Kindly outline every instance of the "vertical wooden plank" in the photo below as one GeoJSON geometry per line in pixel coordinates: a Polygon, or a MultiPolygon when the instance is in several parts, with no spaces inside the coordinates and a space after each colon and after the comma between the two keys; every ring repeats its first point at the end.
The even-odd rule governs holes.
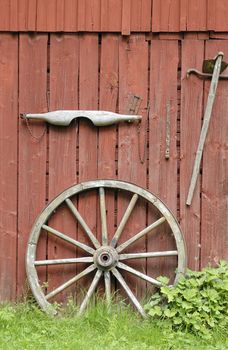
{"type": "Polygon", "coordinates": [[[216,0],[208,0],[207,3],[207,30],[215,30],[216,24],[217,15],[216,10],[216,0]]]}
{"type": "Polygon", "coordinates": [[[87,31],[91,32],[96,31],[100,31],[100,4],[100,0],[80,0],[78,3],[78,30],[81,31],[87,31]]]}
{"type": "MultiPolygon", "coordinates": [[[[227,110],[228,106],[227,93],[227,81],[219,81],[214,104],[208,133],[204,150],[202,168],[202,213],[201,236],[201,268],[208,264],[215,265],[222,259],[227,259],[227,253],[228,203],[228,188],[227,184],[228,164],[227,140],[228,130],[227,110]]],[[[207,41],[205,55],[207,59],[215,56],[220,51],[224,51],[224,61],[228,60],[228,40],[207,41]]],[[[208,81],[205,87],[205,102],[208,92],[210,83],[208,81]]]]}
{"type": "MultiPolygon", "coordinates": [[[[116,111],[118,96],[118,59],[117,61],[119,46],[119,36],[112,34],[102,36],[101,49],[100,79],[99,100],[99,110],[116,111]]],[[[109,126],[111,127],[100,128],[99,131],[98,154],[98,178],[111,179],[116,179],[116,163],[115,165],[117,136],[115,126],[109,126]]],[[[115,208],[114,197],[110,195],[106,194],[106,200],[107,220],[109,240],[110,241],[114,234],[115,226],[114,228],[115,223],[114,216],[115,208]]]]}
{"type": "Polygon", "coordinates": [[[3,301],[15,299],[16,295],[16,283],[17,245],[17,132],[18,110],[17,106],[18,92],[18,37],[11,34],[1,34],[0,41],[0,53],[1,57],[0,68],[0,79],[1,83],[0,90],[0,178],[0,263],[1,267],[0,282],[1,287],[0,292],[0,300],[3,301]]]}
{"type": "Polygon", "coordinates": [[[206,20],[207,10],[207,1],[205,0],[201,1],[195,0],[184,1],[186,0],[182,1],[181,0],[180,7],[181,5],[180,12],[180,30],[185,31],[205,31],[207,28],[206,20]]]}
{"type": "Polygon", "coordinates": [[[201,128],[201,121],[203,105],[203,81],[192,75],[187,79],[186,75],[188,68],[194,68],[201,70],[204,57],[204,44],[202,41],[192,40],[186,40],[182,42],[182,74],[181,99],[180,148],[180,221],[182,230],[185,236],[187,249],[188,261],[188,267],[195,270],[199,270],[200,244],[200,177],[198,180],[197,186],[195,190],[193,201],[191,206],[187,207],[186,202],[195,156],[201,128]]]}
{"type": "Polygon", "coordinates": [[[151,0],[132,0],[131,3],[131,31],[134,32],[143,32],[150,31],[151,29],[151,0]]]}
{"type": "Polygon", "coordinates": [[[64,19],[65,13],[65,5],[66,7],[65,1],[60,0],[56,0],[56,26],[55,30],[59,32],[66,31],[65,28],[65,21],[64,23],[65,17],[64,19]]]}
{"type": "Polygon", "coordinates": [[[227,31],[227,22],[228,10],[227,1],[225,0],[216,1],[214,0],[208,0],[208,14],[207,19],[208,17],[208,22],[207,29],[220,32],[227,31]]]}
{"type": "MultiPolygon", "coordinates": [[[[79,52],[78,37],[70,35],[52,35],[50,46],[50,110],[67,109],[78,109],[78,88],[77,84],[78,78],[79,52]]],[[[76,124],[72,123],[69,127],[57,127],[51,126],[49,130],[49,199],[51,199],[68,187],[76,183],[76,124]]],[[[76,222],[68,208],[63,206],[53,218],[49,222],[50,226],[59,230],[76,239],[76,222]]],[[[65,265],[60,266],[53,266],[48,269],[48,287],[52,290],[75,275],[76,269],[75,265],[65,265]]],[[[48,237],[48,258],[53,259],[75,257],[75,251],[73,247],[54,237],[48,237]]],[[[66,297],[68,291],[64,291],[61,298],[66,297]]]]}
{"type": "MultiPolygon", "coordinates": [[[[25,122],[21,120],[19,124],[19,160],[18,199],[18,259],[17,274],[18,296],[22,293],[25,281],[25,252],[30,231],[35,219],[45,205],[46,193],[46,135],[38,143],[33,140],[26,127],[25,122]]],[[[47,81],[47,35],[34,35],[20,34],[19,57],[19,112],[35,112],[42,113],[47,111],[46,87],[47,81]]],[[[37,136],[43,132],[44,123],[31,123],[32,132],[37,136]]]]}
{"type": "MultiPolygon", "coordinates": [[[[126,112],[129,105],[129,95],[136,95],[142,98],[142,102],[138,113],[144,116],[141,125],[140,141],[138,143],[138,126],[134,124],[128,125],[122,123],[119,127],[119,139],[118,162],[118,178],[130,182],[146,188],[146,162],[141,164],[138,153],[138,146],[142,151],[144,148],[146,135],[145,130],[146,126],[147,112],[148,64],[148,44],[145,40],[145,35],[140,35],[131,35],[128,39],[120,38],[119,55],[119,105],[120,113],[126,112]]],[[[137,233],[146,226],[146,210],[144,204],[139,202],[127,224],[120,240],[121,243],[133,235],[137,233]]],[[[129,284],[139,296],[145,295],[145,283],[129,274],[128,278],[129,284]]],[[[123,196],[118,196],[118,224],[131,198],[123,196]]],[[[129,248],[129,251],[139,252],[145,250],[145,239],[143,238],[129,248]]],[[[138,261],[131,261],[130,264],[139,270],[145,271],[146,267],[144,259],[138,261]]]]}
{"type": "Polygon", "coordinates": [[[37,11],[36,4],[36,0],[23,0],[25,1],[18,0],[18,14],[17,12],[18,18],[18,30],[23,31],[35,31],[36,29],[36,9],[37,11]]]}
{"type": "Polygon", "coordinates": [[[131,1],[129,0],[122,0],[122,35],[130,35],[131,27],[130,29],[131,21],[131,1]]]}
{"type": "Polygon", "coordinates": [[[178,32],[180,29],[180,0],[163,0],[162,2],[159,0],[153,0],[153,6],[152,27],[152,31],[155,32],[178,32]]]}
{"type": "Polygon", "coordinates": [[[78,9],[78,1],[76,0],[65,0],[64,3],[64,31],[70,32],[74,32],[77,31],[78,25],[77,11],[78,9]]]}
{"type": "MultiPolygon", "coordinates": [[[[79,71],[79,109],[90,110],[98,110],[98,34],[86,34],[80,36],[79,71]]],[[[98,141],[97,128],[92,125],[88,120],[81,120],[79,124],[79,176],[78,181],[80,182],[97,178],[97,147],[98,141]]],[[[80,196],[78,203],[79,211],[94,234],[96,234],[97,222],[97,196],[95,190],[94,193],[85,194],[80,196]]],[[[78,239],[82,242],[91,245],[90,240],[85,235],[84,231],[79,227],[78,230],[78,239]]],[[[78,283],[84,289],[91,280],[89,276],[78,283]]],[[[83,252],[79,251],[79,255],[83,252]]]]}
{"type": "Polygon", "coordinates": [[[121,20],[122,4],[122,0],[101,0],[101,31],[104,32],[121,32],[121,20]]]}
{"type": "MultiPolygon", "coordinates": [[[[149,189],[163,201],[176,216],[177,210],[177,148],[176,144],[177,128],[177,81],[178,59],[178,40],[153,40],[151,44],[150,79],[150,103],[149,134],[149,166],[148,164],[149,177],[148,181],[149,189]],[[165,159],[167,146],[166,143],[167,135],[170,140],[169,149],[169,158],[165,159]]],[[[148,237],[147,246],[148,251],[153,251],[172,250],[174,243],[168,228],[164,225],[160,228],[154,230],[152,235],[148,237]]],[[[161,275],[172,276],[175,270],[176,264],[176,258],[170,257],[162,259],[162,258],[150,260],[147,268],[150,275],[155,277],[161,275]]],[[[157,214],[149,210],[148,219],[149,224],[157,219],[157,214]]]]}
{"type": "Polygon", "coordinates": [[[48,0],[50,1],[42,0],[37,0],[37,31],[41,31],[45,32],[52,31],[56,31],[56,16],[57,4],[57,0],[48,0]]]}
{"type": "Polygon", "coordinates": [[[182,0],[180,4],[180,30],[182,31],[186,31],[187,29],[187,21],[188,5],[188,0],[182,0]]]}
{"type": "Polygon", "coordinates": [[[10,31],[17,31],[19,30],[18,25],[18,15],[19,5],[18,0],[10,0],[10,18],[9,23],[10,27],[10,31]]]}
{"type": "Polygon", "coordinates": [[[0,20],[0,31],[9,31],[10,27],[10,0],[2,0],[1,3],[0,20]]]}
{"type": "Polygon", "coordinates": [[[30,31],[34,31],[36,30],[37,22],[36,24],[37,18],[37,0],[29,0],[26,9],[27,7],[27,30],[30,31]]]}

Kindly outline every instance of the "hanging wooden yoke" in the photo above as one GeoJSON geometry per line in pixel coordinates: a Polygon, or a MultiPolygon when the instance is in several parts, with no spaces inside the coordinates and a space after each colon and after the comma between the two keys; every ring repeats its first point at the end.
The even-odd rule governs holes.
{"type": "Polygon", "coordinates": [[[121,122],[131,122],[139,121],[143,118],[138,115],[127,115],[106,111],[102,111],[80,110],[56,110],[58,111],[53,111],[45,113],[27,114],[25,113],[21,114],[21,117],[26,120],[30,119],[43,120],[49,123],[49,124],[63,126],[67,126],[75,119],[82,117],[89,119],[95,126],[107,126],[121,122]]]}

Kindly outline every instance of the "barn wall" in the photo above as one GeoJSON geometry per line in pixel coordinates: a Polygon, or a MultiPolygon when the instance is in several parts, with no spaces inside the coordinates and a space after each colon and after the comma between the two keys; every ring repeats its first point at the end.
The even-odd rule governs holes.
{"type": "Polygon", "coordinates": [[[228,14],[227,0],[120,0],[66,0],[62,1],[56,0],[0,0],[0,31],[10,31],[75,32],[96,32],[100,31],[107,32],[120,32],[124,35],[128,35],[131,32],[179,32],[204,31],[227,32],[228,28],[227,18],[228,14]]]}
{"type": "MultiPolygon", "coordinates": [[[[228,131],[226,81],[219,82],[218,95],[216,99],[202,163],[202,171],[199,177],[192,205],[186,208],[185,203],[209,86],[193,76],[186,78],[187,69],[192,67],[200,69],[204,58],[215,56],[219,50],[225,53],[224,59],[228,61],[228,40],[210,40],[197,34],[187,36],[181,41],[178,35],[152,37],[143,33],[133,34],[128,37],[112,33],[37,34],[19,33],[1,33],[0,38],[0,146],[0,177],[0,264],[1,268],[0,283],[0,300],[13,299],[25,289],[25,268],[24,259],[29,232],[36,217],[47,202],[68,186],[88,179],[109,178],[129,181],[148,189],[160,197],[174,213],[180,222],[186,241],[188,253],[188,266],[197,270],[209,263],[213,265],[227,256],[227,139],[228,131]],[[43,112],[56,109],[98,109],[125,113],[132,95],[140,96],[142,100],[139,111],[143,118],[140,134],[136,125],[124,125],[97,128],[83,120],[66,128],[47,126],[46,133],[44,123],[30,123],[30,131],[24,121],[19,118],[19,114],[25,112],[43,112]],[[170,159],[165,158],[168,109],[170,114],[170,159]],[[139,149],[142,155],[146,141],[146,162],[140,162],[139,149]]],[[[63,209],[61,222],[54,220],[53,225],[61,225],[63,232],[68,231],[75,237],[82,237],[82,233],[63,209]]],[[[48,246],[48,256],[68,256],[64,246],[57,253],[54,242],[48,246]]],[[[138,225],[148,222],[148,217],[139,216],[135,219],[138,225]]],[[[96,217],[91,216],[89,224],[93,230],[97,224],[96,217]]],[[[87,207],[82,201],[79,205],[81,214],[86,214],[87,207]]],[[[47,252],[45,242],[38,253],[47,252]]],[[[60,281],[67,277],[63,273],[56,278],[60,281]]],[[[92,197],[91,206],[96,209],[96,202],[92,197]]],[[[110,210],[117,210],[110,200],[110,210]]],[[[114,232],[113,222],[109,232],[114,232]]],[[[144,269],[149,268],[144,261],[144,269]]]]}

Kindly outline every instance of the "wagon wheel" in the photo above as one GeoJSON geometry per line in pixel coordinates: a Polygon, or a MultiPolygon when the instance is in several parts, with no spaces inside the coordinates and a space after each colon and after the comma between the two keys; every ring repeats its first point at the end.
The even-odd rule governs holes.
{"type": "Polygon", "coordinates": [[[177,256],[177,266],[175,270],[175,277],[174,284],[185,273],[186,263],[185,245],[181,231],[176,220],[170,211],[161,200],[148,191],[135,185],[126,182],[111,180],[98,180],[96,181],[89,181],[75,185],[67,189],[57,196],[43,211],[38,217],[33,226],[29,239],[26,258],[26,270],[29,283],[34,296],[41,308],[50,314],[55,314],[56,310],[49,301],[50,299],[93,271],[95,272],[92,282],[80,307],[79,314],[83,313],[100,280],[103,276],[107,302],[110,303],[111,293],[111,276],[114,276],[125,291],[131,301],[142,316],[146,316],[143,308],[123,277],[121,271],[126,271],[141,279],[158,287],[161,283],[156,279],[131,267],[127,263],[131,259],[177,256]],[[45,230],[48,234],[56,236],[62,240],[67,242],[83,251],[86,256],[77,258],[46,260],[36,260],[37,247],[40,237],[41,230],[45,230]],[[39,281],[37,270],[37,266],[42,266],[83,263],[88,263],[88,267],[73,277],[50,292],[45,293],[39,281]],[[172,250],[157,252],[146,252],[124,253],[124,250],[139,239],[148,235],[156,228],[166,223],[169,227],[175,241],[176,249],[172,250]],[[82,217],[72,201],[72,196],[92,190],[96,190],[99,196],[101,224],[101,241],[100,243],[82,217]],[[127,222],[140,198],[142,198],[148,205],[152,205],[159,214],[159,218],[119,245],[119,239],[123,232],[127,222]],[[105,192],[110,189],[116,191],[122,191],[130,194],[130,199],[127,207],[112,239],[108,242],[107,225],[105,192]],[[51,216],[62,203],[65,203],[75,219],[80,225],[91,244],[89,245],[80,242],[72,238],[48,225],[48,221],[51,216]]]}

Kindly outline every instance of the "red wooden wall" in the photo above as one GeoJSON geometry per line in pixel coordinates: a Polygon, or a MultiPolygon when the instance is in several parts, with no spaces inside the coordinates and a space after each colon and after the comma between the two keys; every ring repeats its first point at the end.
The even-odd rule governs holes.
{"type": "MultiPolygon", "coordinates": [[[[161,198],[179,219],[186,240],[188,253],[188,267],[198,269],[209,263],[214,264],[223,258],[227,258],[227,149],[228,122],[227,115],[227,81],[220,81],[203,157],[202,168],[192,205],[186,208],[185,203],[209,86],[194,76],[186,79],[186,71],[191,67],[200,69],[204,58],[213,57],[219,51],[223,51],[228,61],[228,40],[206,40],[195,35],[181,41],[172,36],[166,39],[149,37],[142,33],[125,37],[114,33],[54,34],[1,33],[0,38],[0,166],[0,300],[13,299],[25,289],[25,274],[24,259],[29,232],[36,217],[49,200],[70,185],[87,179],[108,178],[125,180],[149,189],[161,198]],[[147,158],[142,165],[138,155],[137,126],[121,124],[117,127],[96,128],[84,120],[67,128],[50,126],[39,142],[35,142],[23,121],[19,119],[19,112],[45,112],[49,109],[98,109],[125,112],[132,94],[142,97],[140,112],[143,116],[139,145],[142,153],[146,137],[148,141],[147,158]],[[166,122],[167,106],[169,106],[171,127],[170,160],[165,159],[166,122]],[[148,101],[150,105],[149,116],[147,112],[148,101]]],[[[75,225],[67,211],[62,207],[61,219],[53,219],[52,225],[82,239],[82,232],[75,225]]],[[[48,247],[48,257],[67,256],[67,251],[64,245],[56,252],[55,243],[50,240],[48,247]]],[[[125,239],[135,225],[144,225],[148,219],[141,211],[127,227],[125,239]]],[[[37,136],[42,135],[45,125],[31,124],[32,133],[37,136]]],[[[88,205],[81,200],[78,204],[81,214],[86,216],[88,205]]],[[[92,230],[96,230],[96,215],[90,215],[89,224],[92,230]]],[[[118,203],[117,214],[118,221],[125,206],[124,201],[118,203]]],[[[109,199],[107,206],[111,213],[115,210],[113,200],[109,199]]],[[[56,278],[60,281],[64,280],[66,272],[63,268],[56,278]]],[[[96,209],[96,198],[90,198],[90,205],[96,209]]],[[[47,248],[45,244],[39,248],[39,255],[47,248]]],[[[114,231],[114,221],[110,225],[110,236],[114,231]]],[[[141,250],[145,249],[145,240],[141,245],[141,250]]],[[[161,243],[147,241],[147,245],[161,243]]],[[[76,273],[72,268],[70,274],[76,273]]]]}
{"type": "MultiPolygon", "coordinates": [[[[186,79],[186,71],[191,67],[201,69],[203,59],[214,57],[218,51],[223,51],[228,62],[228,4],[226,0],[78,0],[0,0],[0,242],[0,300],[16,299],[26,289],[25,264],[25,252],[30,229],[36,217],[47,202],[68,186],[89,179],[107,178],[125,180],[149,189],[161,198],[178,218],[187,243],[188,267],[198,270],[209,263],[214,265],[221,259],[228,259],[227,236],[228,227],[227,192],[227,137],[228,133],[227,110],[227,81],[220,81],[204,152],[201,171],[191,207],[186,207],[185,203],[210,82],[205,83],[194,76],[186,79]],[[59,109],[98,109],[126,113],[132,94],[142,98],[139,113],[143,116],[140,134],[136,125],[124,125],[97,128],[83,120],[66,128],[48,126],[46,131],[43,123],[31,124],[30,131],[18,115],[23,112],[42,112],[59,109]],[[168,109],[170,116],[170,159],[165,159],[166,143],[166,124],[168,109]],[[146,142],[146,161],[141,163],[139,153],[143,154],[146,142]],[[42,136],[38,142],[31,135],[42,136]]],[[[74,238],[86,241],[81,229],[76,225],[67,209],[63,207],[59,218],[53,217],[50,225],[68,233],[74,238]]],[[[69,257],[69,248],[52,237],[45,237],[37,252],[39,256],[52,258],[69,257]]],[[[112,236],[127,204],[125,198],[114,199],[107,195],[107,211],[115,214],[109,224],[109,235],[112,236]]],[[[80,198],[77,204],[82,215],[88,215],[88,206],[95,208],[87,220],[91,229],[99,232],[98,205],[94,195],[88,200],[80,198]]],[[[39,274],[42,280],[55,278],[49,287],[59,284],[75,274],[75,267],[61,269],[50,267],[39,274]]],[[[155,218],[151,214],[140,209],[126,227],[123,240],[155,218]]],[[[165,248],[169,242],[164,231],[158,241],[153,238],[140,241],[137,246],[142,251],[149,247],[165,248]]],[[[172,267],[154,260],[159,274],[167,274],[172,267]]],[[[140,269],[156,275],[152,265],[143,260],[140,269]]],[[[145,283],[139,283],[136,288],[140,294],[145,287],[145,283]]],[[[85,278],[82,287],[88,285],[85,278]]],[[[76,249],[72,254],[80,255],[76,249]]]]}
{"type": "Polygon", "coordinates": [[[0,0],[0,31],[38,31],[49,32],[84,32],[82,31],[96,32],[100,31],[107,32],[120,32],[126,36],[131,32],[154,32],[205,31],[228,32],[228,26],[227,18],[228,14],[228,6],[226,0],[63,0],[0,0]]]}

